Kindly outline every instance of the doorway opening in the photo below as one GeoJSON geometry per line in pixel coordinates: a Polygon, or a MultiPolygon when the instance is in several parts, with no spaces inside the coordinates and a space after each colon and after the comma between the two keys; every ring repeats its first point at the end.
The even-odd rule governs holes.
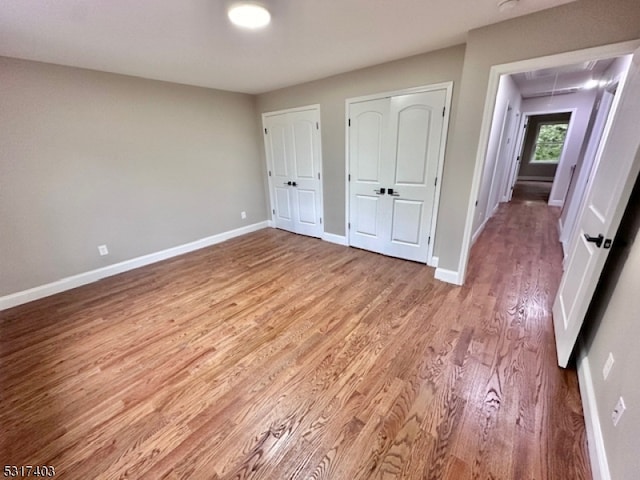
{"type": "Polygon", "coordinates": [[[597,152],[615,112],[614,103],[618,87],[625,77],[631,63],[631,55],[623,55],[504,75],[500,77],[484,168],[477,198],[478,205],[474,217],[472,243],[476,240],[501,203],[510,202],[514,196],[520,200],[546,201],[548,205],[559,209],[557,230],[565,259],[568,254],[577,216],[592,174],[597,152]]]}

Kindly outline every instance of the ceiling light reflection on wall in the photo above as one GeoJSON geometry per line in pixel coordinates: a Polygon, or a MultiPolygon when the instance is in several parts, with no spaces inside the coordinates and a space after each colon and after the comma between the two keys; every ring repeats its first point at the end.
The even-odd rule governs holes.
{"type": "Polygon", "coordinates": [[[588,89],[593,89],[593,88],[605,86],[608,82],[601,80],[592,79],[588,81],[583,85],[583,88],[588,89]]]}
{"type": "Polygon", "coordinates": [[[498,0],[498,8],[500,12],[504,12],[511,9],[517,5],[519,1],[520,0],[498,0]]]}
{"type": "Polygon", "coordinates": [[[270,23],[271,15],[263,6],[253,3],[239,3],[231,6],[228,11],[228,17],[234,25],[244,28],[251,29],[258,29],[264,27],[270,23]]]}

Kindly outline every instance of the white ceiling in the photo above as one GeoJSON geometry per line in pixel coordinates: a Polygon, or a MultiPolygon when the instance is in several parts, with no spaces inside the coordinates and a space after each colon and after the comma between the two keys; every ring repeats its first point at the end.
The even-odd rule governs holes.
{"type": "Polygon", "coordinates": [[[518,87],[523,98],[527,98],[565,93],[572,93],[583,88],[588,81],[593,79],[599,80],[604,72],[610,67],[615,59],[605,59],[603,60],[586,62],[559,67],[542,69],[529,72],[520,73],[511,75],[518,87]]]}
{"type": "Polygon", "coordinates": [[[174,82],[249,93],[259,93],[464,42],[468,30],[575,0],[521,0],[516,7],[503,13],[499,12],[496,0],[262,0],[272,13],[272,24],[262,31],[248,31],[235,28],[227,21],[226,10],[230,2],[226,0],[2,0],[0,4],[0,55],[86,68],[174,82]]]}

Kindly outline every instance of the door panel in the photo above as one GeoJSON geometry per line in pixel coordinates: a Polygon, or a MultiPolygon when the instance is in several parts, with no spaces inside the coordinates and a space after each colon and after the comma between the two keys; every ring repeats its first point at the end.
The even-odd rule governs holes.
{"type": "Polygon", "coordinates": [[[321,219],[322,205],[322,195],[320,174],[321,166],[321,149],[319,129],[320,116],[317,107],[306,110],[288,112],[265,116],[264,123],[266,130],[265,142],[267,153],[267,163],[272,174],[269,178],[270,191],[274,209],[275,226],[293,232],[321,238],[323,231],[321,219]]]}
{"type": "Polygon", "coordinates": [[[293,223],[292,205],[290,191],[288,187],[275,187],[276,216],[275,217],[277,227],[292,231],[294,230],[293,223]]]}
{"type": "Polygon", "coordinates": [[[594,237],[614,238],[633,185],[640,169],[640,137],[637,132],[637,126],[640,122],[640,59],[636,52],[628,74],[627,83],[618,99],[618,110],[611,124],[610,132],[595,162],[593,177],[587,187],[584,204],[579,214],[566,265],[553,308],[554,325],[559,366],[566,368],[610,249],[587,241],[585,234],[594,237]]]}
{"type": "Polygon", "coordinates": [[[286,139],[286,126],[278,122],[273,122],[269,128],[272,133],[270,138],[271,140],[271,156],[273,160],[273,172],[276,177],[288,178],[289,174],[288,165],[289,161],[288,160],[289,154],[286,139]]]}
{"type": "Polygon", "coordinates": [[[295,175],[298,180],[304,178],[309,179],[313,179],[317,169],[315,165],[315,151],[313,137],[315,126],[312,122],[307,119],[294,117],[292,126],[293,132],[294,152],[293,159],[295,167],[295,175]]]}
{"type": "Polygon", "coordinates": [[[298,221],[308,225],[316,225],[318,216],[315,208],[316,202],[316,193],[312,190],[303,190],[299,188],[295,190],[297,198],[299,216],[298,221]]]}
{"type": "Polygon", "coordinates": [[[395,243],[399,243],[414,246],[419,246],[419,234],[421,230],[422,218],[422,211],[423,203],[418,201],[402,200],[393,200],[393,215],[391,241],[395,243]]]}
{"type": "MultiPolygon", "coordinates": [[[[356,159],[355,180],[361,182],[379,182],[380,178],[380,170],[382,150],[383,119],[384,111],[366,110],[361,113],[354,115],[354,139],[356,146],[354,152],[356,159]]],[[[377,108],[379,104],[374,104],[370,108],[377,108]]]]}
{"type": "Polygon", "coordinates": [[[395,176],[395,184],[412,184],[425,185],[426,163],[429,139],[425,132],[430,132],[431,111],[420,104],[403,109],[398,112],[398,121],[395,176]]]}
{"type": "Polygon", "coordinates": [[[354,229],[357,234],[364,235],[371,237],[378,238],[379,234],[378,219],[378,207],[380,198],[371,196],[357,195],[356,200],[357,205],[355,209],[356,215],[354,229]]]}

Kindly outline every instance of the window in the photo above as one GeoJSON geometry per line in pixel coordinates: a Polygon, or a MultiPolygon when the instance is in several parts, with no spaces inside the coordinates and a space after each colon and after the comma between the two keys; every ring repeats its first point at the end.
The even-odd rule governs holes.
{"type": "Polygon", "coordinates": [[[562,152],[568,129],[568,122],[549,122],[539,124],[534,147],[533,157],[530,163],[538,163],[553,164],[559,162],[562,152]]]}

